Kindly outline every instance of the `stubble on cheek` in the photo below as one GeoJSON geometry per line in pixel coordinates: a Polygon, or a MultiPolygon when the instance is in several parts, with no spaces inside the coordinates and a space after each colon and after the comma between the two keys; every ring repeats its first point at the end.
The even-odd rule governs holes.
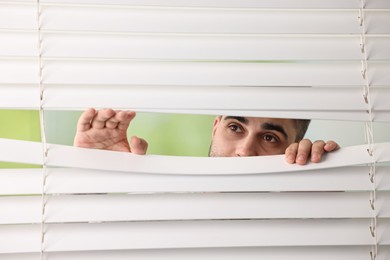
{"type": "Polygon", "coordinates": [[[211,157],[219,157],[217,152],[215,151],[217,150],[213,142],[211,142],[209,150],[209,152],[208,156],[211,157]]]}

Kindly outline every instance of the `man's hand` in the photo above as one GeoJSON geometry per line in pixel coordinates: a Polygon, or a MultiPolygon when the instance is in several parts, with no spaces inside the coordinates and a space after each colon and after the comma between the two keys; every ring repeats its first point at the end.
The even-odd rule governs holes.
{"type": "Polygon", "coordinates": [[[317,141],[313,143],[308,139],[304,139],[297,143],[292,143],[285,151],[285,158],[287,162],[292,164],[296,163],[300,165],[304,165],[309,160],[314,163],[320,162],[322,157],[324,153],[334,151],[340,148],[338,144],[333,141],[329,141],[325,142],[321,140],[317,141]]]}
{"type": "Polygon", "coordinates": [[[136,115],[134,111],[115,111],[111,109],[105,109],[98,111],[94,109],[87,109],[80,117],[77,126],[77,130],[74,142],[74,146],[100,149],[127,152],[131,152],[137,154],[145,154],[147,150],[148,145],[146,141],[140,138],[133,136],[130,143],[127,138],[127,129],[131,121],[136,115]]]}

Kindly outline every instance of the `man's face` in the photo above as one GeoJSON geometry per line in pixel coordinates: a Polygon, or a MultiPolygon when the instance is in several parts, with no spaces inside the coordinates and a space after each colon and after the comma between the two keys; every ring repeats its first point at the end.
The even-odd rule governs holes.
{"type": "Polygon", "coordinates": [[[210,156],[215,157],[253,156],[271,155],[284,154],[285,150],[290,144],[294,142],[297,134],[294,121],[290,119],[261,118],[228,116],[220,116],[215,119],[212,134],[212,143],[210,149],[210,156]]]}

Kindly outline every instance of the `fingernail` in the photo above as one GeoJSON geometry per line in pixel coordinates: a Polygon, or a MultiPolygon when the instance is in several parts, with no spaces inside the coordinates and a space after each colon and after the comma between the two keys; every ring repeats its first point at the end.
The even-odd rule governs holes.
{"type": "Polygon", "coordinates": [[[304,161],[305,159],[306,158],[302,155],[299,155],[297,159],[299,161],[304,161]]]}

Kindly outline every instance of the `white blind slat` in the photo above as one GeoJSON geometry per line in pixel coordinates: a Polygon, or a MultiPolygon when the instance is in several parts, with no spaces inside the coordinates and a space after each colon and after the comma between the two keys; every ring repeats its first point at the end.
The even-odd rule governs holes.
{"type": "MultiPolygon", "coordinates": [[[[94,169],[140,172],[175,174],[225,174],[262,173],[280,171],[297,171],[301,170],[301,166],[287,164],[284,159],[284,155],[276,155],[272,158],[263,156],[257,157],[228,158],[226,157],[212,158],[190,157],[184,157],[178,162],[177,157],[171,156],[156,156],[152,155],[140,156],[133,154],[81,148],[53,145],[49,145],[49,152],[47,160],[47,165],[51,166],[70,167],[76,167],[94,169]],[[187,167],[192,164],[191,168],[187,167]]],[[[312,164],[306,165],[306,170],[315,169],[320,169],[326,167],[337,167],[357,164],[372,163],[374,159],[367,152],[366,144],[361,146],[347,147],[327,155],[328,162],[326,166],[323,164],[312,164]]],[[[389,147],[388,143],[376,145],[385,151],[388,151],[389,147]]],[[[381,160],[389,160],[390,152],[388,156],[381,156],[381,160]]]]}
{"type": "MultiPolygon", "coordinates": [[[[47,240],[46,247],[47,252],[64,251],[94,250],[170,248],[251,246],[268,246],[341,245],[371,245],[375,242],[367,230],[370,224],[370,219],[363,219],[345,220],[341,219],[333,220],[270,220],[198,221],[169,221],[147,222],[71,224],[46,224],[46,236],[47,240]]],[[[0,253],[40,252],[40,225],[30,225],[0,225],[0,232],[5,235],[0,238],[0,253]]],[[[389,233],[385,232],[390,226],[388,219],[380,219],[377,226],[380,245],[389,245],[390,241],[389,233]]]]}
{"type": "MultiPolygon", "coordinates": [[[[110,86],[111,91],[107,93],[107,86],[93,87],[94,92],[90,93],[90,87],[68,86],[61,86],[47,86],[46,97],[43,107],[50,110],[76,109],[93,107],[98,108],[103,108],[107,107],[125,109],[129,108],[140,111],[166,111],[174,113],[181,113],[190,112],[200,114],[227,114],[234,115],[238,113],[248,116],[250,111],[255,116],[273,115],[273,117],[292,118],[305,118],[334,119],[334,115],[346,120],[364,121],[368,119],[368,106],[363,99],[361,87],[314,88],[300,87],[250,87],[221,87],[205,86],[201,87],[185,86],[141,86],[110,86]],[[336,90],[338,98],[333,98],[336,90]],[[83,97],[89,96],[88,101],[83,97]],[[165,100],[172,100],[170,103],[165,100]]],[[[377,87],[371,89],[372,99],[376,104],[372,111],[374,115],[383,113],[384,117],[374,117],[374,121],[379,120],[388,121],[388,116],[390,109],[390,87],[377,87]]]]}
{"type": "MultiPolygon", "coordinates": [[[[139,195],[135,194],[127,195],[78,195],[46,196],[45,223],[90,222],[135,221],[184,220],[230,219],[266,219],[347,218],[373,218],[374,214],[368,202],[371,194],[367,192],[355,193],[333,193],[308,192],[304,193],[257,193],[235,194],[228,193],[210,194],[149,194],[139,195]]],[[[0,205],[3,213],[0,217],[0,224],[37,223],[41,222],[41,208],[42,198],[38,196],[19,196],[15,197],[0,197],[0,205]]],[[[390,207],[386,205],[390,202],[390,193],[381,191],[377,196],[377,204],[380,212],[378,218],[390,217],[390,207]]]]}
{"type": "Polygon", "coordinates": [[[40,225],[33,225],[30,224],[26,225],[0,225],[0,257],[3,257],[3,253],[15,253],[36,252],[40,252],[41,242],[41,229],[40,225]]]}
{"type": "Polygon", "coordinates": [[[0,79],[0,84],[4,85],[5,84],[39,84],[39,68],[38,59],[0,59],[0,68],[2,72],[0,79]]]}
{"type": "Polygon", "coordinates": [[[32,194],[40,194],[42,191],[42,176],[43,174],[42,169],[0,169],[0,195],[15,195],[17,194],[21,195],[32,194]]]}
{"type": "Polygon", "coordinates": [[[389,60],[390,56],[389,57],[390,51],[390,37],[387,35],[383,37],[372,37],[370,36],[366,38],[366,43],[367,51],[369,54],[368,60],[389,60]]]}
{"type": "Polygon", "coordinates": [[[35,32],[16,32],[0,31],[0,57],[2,56],[6,57],[10,56],[10,57],[14,56],[27,57],[38,57],[38,51],[37,44],[38,38],[35,32]]]}
{"type": "Polygon", "coordinates": [[[365,12],[365,19],[367,24],[366,26],[367,30],[366,33],[369,34],[389,34],[390,32],[390,10],[380,10],[372,11],[368,10],[366,11],[365,12]]]}
{"type": "Polygon", "coordinates": [[[39,92],[38,85],[34,86],[34,85],[10,84],[4,84],[0,86],[0,108],[5,109],[39,109],[39,98],[40,94],[39,92]]]}
{"type": "Polygon", "coordinates": [[[2,4],[0,1],[0,29],[36,29],[36,20],[37,20],[36,16],[37,12],[36,5],[15,4],[10,1],[2,4]]]}
{"type": "MultiPolygon", "coordinates": [[[[87,4],[121,5],[153,6],[170,6],[207,7],[218,7],[229,8],[233,7],[244,8],[287,8],[291,9],[310,8],[360,8],[360,3],[355,0],[347,0],[341,1],[333,0],[329,0],[325,2],[318,0],[295,0],[293,3],[288,0],[260,0],[262,1],[244,0],[239,1],[233,0],[200,0],[196,1],[192,0],[137,0],[116,0],[114,1],[106,0],[43,0],[42,3],[46,3],[87,4]]],[[[390,5],[384,0],[374,0],[367,3],[367,8],[390,8],[390,5]]]]}
{"type": "Polygon", "coordinates": [[[0,225],[19,224],[36,223],[40,223],[42,218],[42,196],[18,196],[14,197],[8,196],[2,196],[0,199],[0,208],[2,213],[0,216],[0,225]]]}
{"type": "MultiPolygon", "coordinates": [[[[48,150],[46,166],[84,168],[89,169],[140,172],[170,174],[244,174],[265,173],[289,171],[293,172],[302,170],[302,166],[287,164],[284,160],[284,155],[264,156],[235,158],[221,157],[217,158],[203,157],[182,157],[179,163],[176,156],[169,156],[149,155],[141,156],[129,153],[117,152],[60,145],[48,144],[48,150]],[[192,165],[191,169],[187,165],[192,165]]],[[[380,143],[374,145],[378,152],[378,158],[371,156],[367,153],[366,145],[346,147],[337,151],[327,154],[327,164],[316,164],[310,163],[304,167],[306,170],[345,166],[348,165],[359,165],[367,163],[390,161],[389,143],[380,143]]],[[[4,149],[0,155],[3,160],[12,162],[16,161],[35,164],[42,164],[43,160],[42,147],[40,143],[36,142],[10,140],[6,139],[0,139],[0,144],[10,149],[4,149]]]]}
{"type": "MultiPolygon", "coordinates": [[[[110,86],[111,91],[107,93],[108,86],[93,87],[94,91],[91,93],[91,87],[67,86],[48,86],[45,95],[44,107],[53,109],[71,107],[130,107],[134,109],[154,109],[199,110],[245,110],[310,111],[314,108],[318,111],[356,111],[365,112],[367,107],[362,96],[362,87],[337,87],[338,99],[332,99],[337,88],[284,87],[241,87],[185,86],[110,86]],[[89,96],[88,100],[84,99],[87,94],[89,96]],[[277,105],[276,100],[282,103],[277,105]]],[[[390,96],[390,88],[372,89],[379,110],[390,110],[390,105],[387,101],[390,96]]]]}
{"type": "MultiPolygon", "coordinates": [[[[309,12],[292,10],[286,11],[269,11],[248,9],[244,10],[224,9],[193,9],[157,8],[127,7],[129,8],[74,6],[44,6],[42,16],[42,29],[49,30],[82,31],[105,31],[128,32],[150,32],[173,33],[289,33],[339,33],[344,34],[361,33],[357,19],[358,10],[332,11],[319,11],[313,10],[309,12]],[[104,16],[104,21],[100,18],[104,16]],[[71,20],[67,19],[71,16],[71,20]]],[[[382,25],[380,32],[386,31],[382,25]]],[[[381,18],[379,22],[387,22],[381,18]]],[[[377,15],[373,12],[372,16],[377,15]]]]}
{"type": "Polygon", "coordinates": [[[389,75],[390,67],[390,63],[388,62],[376,62],[372,63],[367,71],[368,74],[369,72],[370,86],[389,86],[390,80],[390,73],[389,75]]]}
{"type": "MultiPolygon", "coordinates": [[[[158,192],[163,193],[170,192],[174,193],[193,192],[240,192],[293,191],[370,191],[373,187],[367,176],[371,168],[359,166],[352,166],[318,170],[306,170],[298,171],[293,174],[286,172],[268,174],[211,176],[199,175],[165,175],[92,170],[60,168],[49,168],[45,171],[48,176],[47,181],[46,194],[119,193],[145,193],[158,192]]],[[[16,195],[41,194],[43,169],[0,169],[0,187],[1,195],[16,195]]],[[[377,191],[390,191],[390,176],[388,167],[377,166],[376,174],[381,183],[377,186],[377,191]]]]}
{"type": "MultiPolygon", "coordinates": [[[[245,86],[361,86],[365,84],[361,74],[361,63],[357,61],[334,63],[329,62],[320,63],[316,62],[302,63],[248,63],[244,62],[230,63],[202,62],[161,62],[129,61],[68,61],[45,61],[45,84],[83,84],[98,85],[103,84],[116,85],[120,84],[137,85],[204,85],[209,86],[214,85],[245,86]]],[[[390,85],[390,80],[386,75],[388,63],[378,64],[374,63],[372,66],[378,81],[373,81],[373,85],[390,85]]]]}
{"type": "MultiPolygon", "coordinates": [[[[268,174],[239,176],[205,176],[191,175],[185,176],[145,174],[138,173],[110,172],[75,169],[49,169],[48,187],[47,193],[110,193],[133,192],[137,193],[162,192],[231,192],[276,191],[308,191],[312,190],[325,191],[350,191],[371,190],[373,186],[367,177],[369,167],[343,167],[338,168],[308,171],[304,170],[293,174],[287,172],[268,174]]],[[[377,189],[385,191],[390,189],[390,174],[386,173],[390,170],[386,167],[377,167],[377,175],[381,182],[377,189]]]]}
{"type": "Polygon", "coordinates": [[[0,149],[0,155],[1,161],[34,164],[43,165],[43,151],[42,144],[38,142],[12,140],[0,138],[0,141],[2,149],[0,149]]]}
{"type": "MultiPolygon", "coordinates": [[[[214,248],[201,248],[179,249],[164,249],[142,250],[127,250],[93,251],[61,252],[46,253],[50,259],[57,260],[79,259],[88,260],[118,259],[119,260],[135,259],[144,260],[179,260],[183,259],[194,260],[202,259],[207,260],[234,260],[238,259],[247,260],[253,260],[261,258],[273,260],[288,260],[293,259],[310,260],[312,259],[325,260],[331,259],[336,260],[344,260],[350,257],[356,260],[366,260],[368,252],[371,250],[371,246],[361,246],[359,247],[347,246],[325,247],[327,246],[313,247],[301,246],[303,247],[278,247],[278,251],[273,247],[252,247],[214,248]]],[[[6,256],[8,260],[34,260],[38,258],[39,254],[30,253],[32,254],[10,254],[6,256]]],[[[385,260],[387,255],[390,251],[390,246],[380,246],[380,250],[377,259],[380,260],[385,260]]]]}
{"type": "MultiPolygon", "coordinates": [[[[46,51],[45,57],[71,57],[94,58],[144,59],[193,60],[309,60],[361,60],[361,53],[359,48],[360,36],[346,36],[342,37],[334,36],[302,36],[298,37],[286,36],[235,36],[167,35],[143,35],[131,34],[127,35],[119,34],[76,34],[44,33],[43,47],[46,51]]],[[[390,50],[387,46],[390,40],[386,37],[373,37],[366,40],[373,50],[381,49],[381,54],[375,58],[382,60],[390,57],[390,50]]]]}
{"type": "Polygon", "coordinates": [[[218,221],[177,221],[118,223],[92,224],[53,224],[48,226],[46,235],[47,241],[47,251],[84,250],[98,250],[157,248],[176,248],[250,246],[287,246],[310,245],[370,245],[375,243],[367,229],[371,220],[341,220],[288,220],[218,221]]]}
{"type": "MultiPolygon", "coordinates": [[[[224,248],[201,248],[179,249],[128,250],[91,251],[57,252],[45,253],[45,255],[54,260],[80,259],[88,260],[92,259],[95,260],[112,259],[125,260],[131,258],[142,260],[177,260],[185,258],[191,260],[203,259],[208,260],[236,260],[234,259],[253,260],[263,258],[274,260],[288,260],[292,258],[298,258],[302,260],[309,260],[314,258],[320,260],[326,260],[330,259],[337,260],[343,260],[351,256],[355,260],[366,260],[371,248],[370,246],[341,246],[331,247],[323,246],[317,247],[313,246],[309,247],[301,246],[303,247],[278,247],[278,251],[273,247],[246,247],[224,248]]],[[[17,253],[13,254],[3,254],[6,260],[35,260],[40,257],[40,253],[17,253]]],[[[386,260],[390,250],[390,246],[379,246],[380,249],[377,256],[377,260],[386,260]]]]}
{"type": "MultiPolygon", "coordinates": [[[[68,196],[52,197],[47,201],[53,205],[48,205],[48,222],[71,221],[69,222],[84,221],[164,220],[223,219],[292,218],[366,218],[373,217],[372,211],[369,204],[370,194],[366,193],[350,194],[337,194],[315,193],[307,194],[299,193],[293,194],[287,193],[279,194],[166,194],[144,195],[80,196],[68,196]],[[112,204],[115,199],[115,205],[112,204]]],[[[381,202],[390,201],[390,194],[377,194],[381,202]]],[[[388,213],[389,209],[384,206],[383,210],[388,213]]]]}
{"type": "MultiPolygon", "coordinates": [[[[105,193],[144,193],[159,192],[163,193],[170,192],[239,192],[292,191],[368,191],[372,189],[372,184],[367,177],[370,167],[355,166],[316,170],[305,170],[296,172],[292,174],[288,172],[252,175],[201,176],[193,175],[182,176],[178,175],[163,175],[106,171],[63,168],[49,168],[45,171],[48,176],[47,181],[46,194],[105,193]]],[[[43,169],[0,169],[0,187],[1,195],[20,195],[41,194],[43,169]]],[[[381,181],[377,188],[380,191],[390,191],[390,176],[388,167],[377,166],[376,171],[377,178],[381,181]]]]}

